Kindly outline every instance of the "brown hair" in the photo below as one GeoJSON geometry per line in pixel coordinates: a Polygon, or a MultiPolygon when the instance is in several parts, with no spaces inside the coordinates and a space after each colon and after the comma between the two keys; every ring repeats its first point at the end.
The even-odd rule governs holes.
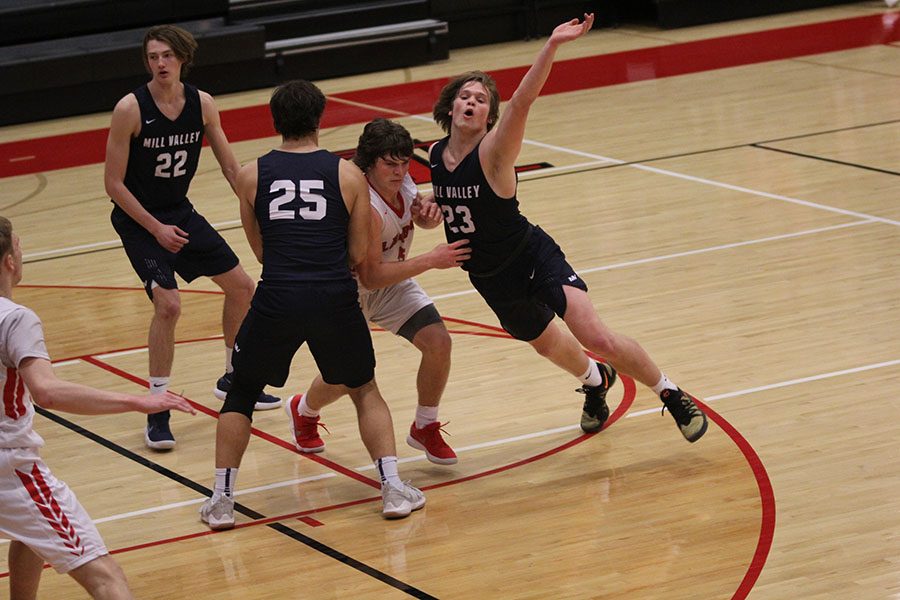
{"type": "Polygon", "coordinates": [[[151,72],[147,56],[147,47],[150,40],[155,40],[168,44],[178,59],[182,61],[181,76],[186,75],[193,62],[194,54],[198,45],[192,34],[180,27],[173,25],[161,25],[152,27],[146,32],[143,42],[143,61],[147,71],[151,72]]]}
{"type": "Polygon", "coordinates": [[[408,130],[398,123],[382,118],[378,118],[368,123],[358,139],[358,143],[353,161],[364,173],[375,164],[378,158],[387,156],[398,159],[407,160],[413,155],[414,143],[408,130]]]}
{"type": "Polygon", "coordinates": [[[0,216],[0,259],[4,258],[13,248],[12,233],[13,231],[12,224],[7,217],[0,216]]]}
{"type": "Polygon", "coordinates": [[[445,132],[449,133],[451,128],[452,120],[449,114],[454,100],[463,86],[468,83],[474,81],[481,83],[490,94],[490,108],[488,116],[487,128],[489,132],[496,123],[499,117],[500,95],[494,80],[490,75],[481,71],[471,71],[458,76],[444,86],[433,108],[433,119],[445,132]]]}
{"type": "Polygon", "coordinates": [[[305,80],[292,80],[278,86],[273,93],[269,105],[273,120],[274,129],[285,139],[300,139],[313,134],[319,129],[320,120],[326,106],[326,98],[319,88],[314,84],[305,80]]]}

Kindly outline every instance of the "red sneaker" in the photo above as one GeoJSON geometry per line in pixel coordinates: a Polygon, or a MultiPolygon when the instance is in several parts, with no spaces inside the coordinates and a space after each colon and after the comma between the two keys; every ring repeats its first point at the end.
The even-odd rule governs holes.
{"type": "Polygon", "coordinates": [[[417,428],[414,421],[410,427],[410,432],[406,440],[408,445],[414,448],[425,451],[428,460],[434,463],[444,465],[452,465],[458,462],[457,455],[449,445],[442,439],[441,432],[442,423],[436,422],[432,423],[421,429],[417,428]]]}
{"type": "Polygon", "coordinates": [[[318,453],[323,451],[325,445],[318,432],[318,427],[321,426],[327,431],[323,423],[319,423],[319,417],[309,417],[303,416],[298,413],[298,406],[302,397],[302,393],[292,397],[290,401],[286,404],[286,411],[290,419],[290,428],[295,447],[302,452],[307,453],[318,453]]]}

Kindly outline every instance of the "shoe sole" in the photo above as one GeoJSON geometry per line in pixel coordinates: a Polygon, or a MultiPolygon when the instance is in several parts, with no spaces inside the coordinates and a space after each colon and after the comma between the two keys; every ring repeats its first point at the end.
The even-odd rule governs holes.
{"type": "Polygon", "coordinates": [[[145,445],[150,449],[159,451],[166,450],[170,450],[176,447],[176,440],[151,441],[145,430],[145,445]]]}
{"type": "Polygon", "coordinates": [[[289,420],[289,427],[292,441],[296,449],[300,451],[300,452],[314,454],[323,452],[325,448],[324,443],[321,446],[308,448],[302,447],[297,441],[293,418],[292,399],[285,404],[284,403],[285,411],[289,420]]]}
{"type": "Polygon", "coordinates": [[[448,458],[441,458],[433,455],[428,452],[424,445],[410,435],[408,435],[406,441],[408,445],[420,451],[424,451],[428,460],[433,463],[441,465],[452,465],[458,463],[458,457],[448,458]]]}
{"type": "MultiPolygon", "coordinates": [[[[254,405],[254,410],[261,411],[276,409],[281,407],[283,403],[281,399],[279,399],[275,402],[256,402],[254,405]]],[[[224,401],[228,392],[224,392],[216,387],[213,392],[214,396],[218,399],[224,401]]]]}
{"type": "Polygon", "coordinates": [[[279,399],[275,402],[256,402],[253,408],[257,411],[262,411],[276,409],[281,407],[283,403],[281,399],[279,399]]]}
{"type": "Polygon", "coordinates": [[[235,524],[234,520],[228,520],[220,521],[213,519],[206,520],[202,519],[204,523],[206,523],[210,529],[218,531],[223,530],[233,529],[235,524]]]}
{"type": "Polygon", "coordinates": [[[703,425],[699,431],[692,436],[685,436],[685,438],[688,442],[693,443],[697,441],[707,432],[708,426],[708,421],[704,414],[703,425]]]}
{"type": "MultiPolygon", "coordinates": [[[[606,423],[599,423],[596,425],[585,426],[584,422],[584,415],[580,424],[581,428],[584,433],[595,433],[600,431],[606,423]]],[[[591,420],[596,421],[596,419],[591,418],[591,420]]]]}
{"type": "Polygon", "coordinates": [[[407,502],[399,508],[392,511],[384,511],[383,509],[382,516],[386,519],[400,519],[409,516],[411,513],[419,510],[425,506],[426,500],[423,495],[421,502],[413,505],[407,502]]]}

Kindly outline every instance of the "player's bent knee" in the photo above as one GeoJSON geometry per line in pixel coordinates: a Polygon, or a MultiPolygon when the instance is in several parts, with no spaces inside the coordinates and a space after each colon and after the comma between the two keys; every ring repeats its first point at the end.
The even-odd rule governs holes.
{"type": "Polygon", "coordinates": [[[220,413],[236,412],[247,417],[252,421],[252,417],[256,401],[263,389],[265,385],[243,382],[239,377],[235,377],[232,386],[227,395],[220,413]]]}

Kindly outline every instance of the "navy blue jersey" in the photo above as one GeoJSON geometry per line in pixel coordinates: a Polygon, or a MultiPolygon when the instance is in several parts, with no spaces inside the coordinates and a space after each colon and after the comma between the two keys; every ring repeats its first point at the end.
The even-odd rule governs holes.
{"type": "Polygon", "coordinates": [[[462,268],[475,276],[487,276],[505,267],[522,249],[532,226],[520,212],[517,197],[501,198],[492,189],[488,183],[481,166],[477,146],[450,173],[445,166],[441,155],[449,140],[448,136],[433,145],[430,158],[434,199],[440,206],[444,215],[444,228],[447,241],[452,242],[462,239],[470,239],[471,257],[462,263],[462,268]]]}
{"type": "Polygon", "coordinates": [[[261,279],[265,283],[295,283],[299,282],[348,280],[352,278],[348,263],[347,243],[349,216],[340,188],[339,173],[339,157],[325,150],[303,153],[274,150],[257,159],[258,173],[258,184],[255,202],[255,212],[263,240],[263,266],[261,279]]]}
{"type": "Polygon", "coordinates": [[[139,134],[131,140],[124,184],[147,211],[153,214],[157,211],[171,208],[187,201],[188,188],[197,168],[202,145],[204,126],[199,93],[196,87],[184,83],[185,104],[181,113],[175,120],[169,119],[158,109],[146,84],[133,92],[138,101],[141,121],[139,134]]]}

